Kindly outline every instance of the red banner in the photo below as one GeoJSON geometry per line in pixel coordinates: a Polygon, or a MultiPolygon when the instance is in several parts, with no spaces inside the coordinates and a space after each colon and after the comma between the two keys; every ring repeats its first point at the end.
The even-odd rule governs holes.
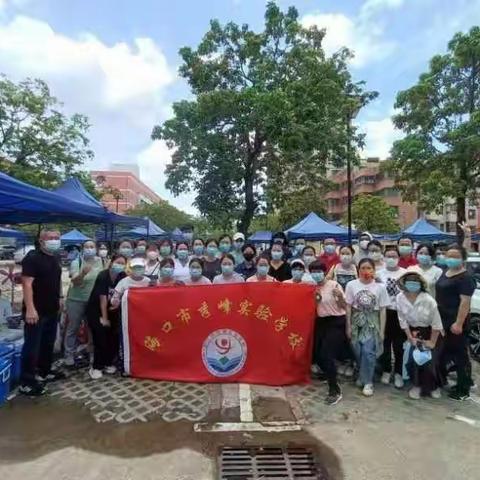
{"type": "Polygon", "coordinates": [[[124,358],[125,372],[135,377],[163,380],[193,382],[238,382],[271,385],[284,385],[309,382],[310,376],[310,365],[313,337],[313,322],[315,314],[314,287],[305,284],[259,283],[226,285],[162,287],[130,289],[125,296],[122,307],[124,358]]]}

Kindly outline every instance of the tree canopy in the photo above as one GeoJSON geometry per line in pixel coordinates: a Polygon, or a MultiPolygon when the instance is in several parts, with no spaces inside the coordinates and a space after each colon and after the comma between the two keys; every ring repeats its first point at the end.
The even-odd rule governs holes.
{"type": "MultiPolygon", "coordinates": [[[[437,55],[431,59],[428,71],[420,76],[418,83],[407,90],[398,93],[395,107],[401,111],[393,119],[396,127],[402,129],[407,136],[394,143],[392,151],[392,164],[390,170],[396,177],[397,183],[402,190],[404,199],[419,202],[420,207],[428,211],[441,209],[447,199],[452,198],[456,200],[457,222],[465,222],[465,208],[467,199],[476,200],[480,174],[480,27],[473,27],[468,34],[457,33],[448,44],[448,52],[444,55],[437,55]]],[[[457,234],[463,239],[463,232],[458,228],[457,234]]]]}
{"type": "Polygon", "coordinates": [[[88,175],[79,171],[84,162],[92,158],[94,153],[90,150],[87,135],[89,123],[85,116],[78,114],[67,116],[60,111],[62,105],[52,96],[46,83],[38,79],[28,79],[17,84],[0,75],[0,166],[2,171],[20,180],[45,188],[51,188],[56,186],[67,177],[78,176],[91,192],[95,192],[94,186],[88,175]]]}
{"type": "Polygon", "coordinates": [[[225,228],[237,219],[240,231],[247,232],[253,217],[260,210],[272,210],[281,207],[295,189],[319,185],[325,176],[327,165],[342,166],[349,152],[355,152],[355,148],[349,149],[350,142],[355,147],[362,146],[364,138],[355,128],[347,128],[348,121],[357,105],[365,105],[375,94],[364,90],[363,82],[353,82],[346,63],[352,55],[345,47],[328,58],[321,45],[326,31],[313,27],[304,29],[298,20],[298,11],[292,7],[283,13],[272,1],[266,7],[264,30],[256,34],[248,25],[227,24],[223,26],[216,20],[211,21],[210,28],[197,48],[184,47],[179,51],[183,61],[179,71],[191,87],[193,99],[176,102],[173,106],[174,117],[153,128],[152,138],[164,140],[173,151],[172,162],[166,168],[167,186],[175,195],[190,189],[196,192],[195,203],[200,212],[213,223],[225,228]]]}
{"type": "MultiPolygon", "coordinates": [[[[391,207],[381,198],[377,196],[366,194],[362,194],[355,198],[352,204],[352,222],[359,231],[365,231],[381,233],[392,233],[396,232],[400,229],[396,223],[396,218],[395,210],[391,207]]],[[[344,222],[347,222],[345,217],[344,222]]]]}

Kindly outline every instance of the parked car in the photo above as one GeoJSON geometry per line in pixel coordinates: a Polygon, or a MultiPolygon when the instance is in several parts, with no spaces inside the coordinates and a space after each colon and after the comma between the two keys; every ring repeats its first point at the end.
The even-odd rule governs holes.
{"type": "Polygon", "coordinates": [[[480,362],[480,255],[470,254],[466,263],[467,269],[475,279],[477,287],[472,297],[471,304],[471,310],[469,334],[471,357],[480,362]]]}
{"type": "Polygon", "coordinates": [[[17,248],[13,245],[0,245],[0,260],[12,260],[16,249],[17,248]]]}

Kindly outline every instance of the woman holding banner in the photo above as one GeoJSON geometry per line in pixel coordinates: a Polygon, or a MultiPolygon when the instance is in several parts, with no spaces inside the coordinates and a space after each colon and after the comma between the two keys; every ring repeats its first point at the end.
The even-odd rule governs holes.
{"type": "Polygon", "coordinates": [[[189,270],[190,276],[185,281],[185,285],[211,285],[211,281],[206,277],[203,274],[204,263],[202,259],[198,258],[192,258],[189,263],[189,270]]]}
{"type": "Polygon", "coordinates": [[[246,280],[248,283],[255,282],[274,282],[276,281],[272,276],[268,275],[268,272],[270,267],[268,258],[264,256],[261,256],[256,259],[256,274],[250,277],[246,280]]]}
{"type": "Polygon", "coordinates": [[[228,253],[223,255],[220,264],[222,273],[214,277],[213,284],[223,284],[242,283],[245,281],[242,276],[234,271],[235,260],[232,254],[228,253]]]}

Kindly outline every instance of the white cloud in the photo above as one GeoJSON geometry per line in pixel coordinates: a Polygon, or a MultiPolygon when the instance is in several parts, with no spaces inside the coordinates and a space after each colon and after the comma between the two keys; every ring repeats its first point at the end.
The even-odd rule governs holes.
{"type": "Polygon", "coordinates": [[[368,0],[361,6],[361,15],[369,16],[373,15],[382,10],[399,8],[404,5],[405,0],[368,0]]]}
{"type": "Polygon", "coordinates": [[[154,141],[142,150],[137,156],[137,162],[140,168],[141,173],[140,175],[142,180],[159,194],[164,200],[167,196],[170,203],[188,213],[195,214],[199,212],[192,206],[194,199],[194,195],[190,193],[181,195],[177,197],[170,196],[165,187],[165,168],[167,164],[171,162],[172,151],[169,149],[164,141],[154,141]]]}
{"type": "Polygon", "coordinates": [[[381,159],[387,159],[394,141],[399,139],[402,137],[402,133],[394,127],[390,117],[387,117],[380,120],[370,120],[363,123],[360,128],[366,135],[366,148],[361,152],[363,157],[378,157],[381,159]]]}
{"type": "Polygon", "coordinates": [[[134,39],[132,43],[120,42],[109,45],[88,31],[74,38],[57,32],[47,23],[27,16],[16,15],[10,20],[0,21],[0,63],[3,72],[15,82],[28,77],[36,77],[44,79],[50,87],[53,94],[63,102],[67,113],[77,112],[87,114],[92,125],[89,135],[96,155],[94,162],[87,168],[106,168],[112,163],[130,163],[139,160],[142,178],[148,185],[158,191],[163,198],[170,199],[171,195],[164,188],[163,172],[165,163],[169,158],[168,152],[157,143],[145,151],[145,144],[149,141],[153,125],[165,119],[172,112],[166,97],[166,90],[176,79],[174,69],[169,64],[160,47],[150,38],[143,37],[134,39]],[[160,158],[160,168],[156,163],[160,158]]]}

